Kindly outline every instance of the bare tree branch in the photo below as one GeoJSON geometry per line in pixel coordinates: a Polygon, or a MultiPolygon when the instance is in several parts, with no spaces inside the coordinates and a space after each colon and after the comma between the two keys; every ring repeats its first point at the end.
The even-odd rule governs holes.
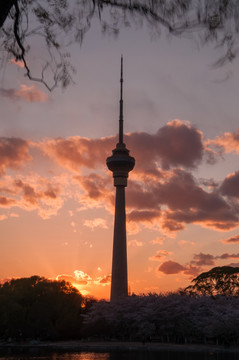
{"type": "Polygon", "coordinates": [[[46,81],[44,79],[44,72],[48,66],[48,62],[46,65],[43,69],[42,72],[42,77],[40,78],[35,77],[31,75],[31,72],[26,61],[25,56],[25,49],[22,43],[19,33],[19,27],[20,11],[17,0],[15,0],[14,3],[15,11],[16,11],[15,15],[14,28],[14,34],[18,45],[21,51],[21,53],[17,56],[17,60],[19,60],[23,62],[26,70],[26,76],[31,80],[36,82],[40,82],[45,85],[46,88],[50,91],[52,91],[57,85],[57,78],[55,79],[55,83],[50,87],[46,81]]]}
{"type": "Polygon", "coordinates": [[[134,25],[141,27],[145,21],[155,35],[160,35],[162,29],[166,29],[172,36],[180,36],[184,34],[196,35],[202,45],[209,42],[221,48],[224,53],[215,63],[215,67],[221,66],[227,62],[231,62],[236,56],[238,51],[239,15],[239,0],[220,0],[216,1],[210,0],[91,0],[12,0],[8,1],[2,0],[0,4],[0,30],[2,34],[2,44],[5,51],[23,62],[26,71],[26,75],[30,80],[41,82],[50,91],[60,84],[64,87],[68,86],[72,81],[71,73],[74,72],[69,60],[69,56],[66,49],[69,44],[77,42],[81,45],[95,17],[100,22],[102,31],[116,36],[122,27],[134,25]],[[42,67],[40,76],[33,76],[29,60],[29,56],[33,51],[34,44],[32,40],[35,36],[40,36],[44,41],[49,58],[42,67]],[[26,40],[31,40],[30,44],[26,40]]]}

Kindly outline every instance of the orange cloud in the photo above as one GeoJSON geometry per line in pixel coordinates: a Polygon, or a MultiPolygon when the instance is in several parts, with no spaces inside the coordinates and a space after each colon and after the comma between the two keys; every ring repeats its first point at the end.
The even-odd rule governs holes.
{"type": "Polygon", "coordinates": [[[29,143],[26,141],[19,138],[9,138],[4,137],[0,138],[0,175],[5,174],[6,168],[17,169],[19,169],[26,162],[30,160],[31,160],[31,158],[29,154],[29,143]]]}
{"type": "Polygon", "coordinates": [[[161,244],[162,245],[165,239],[165,237],[158,237],[150,242],[153,244],[161,244]]]}
{"type": "Polygon", "coordinates": [[[161,260],[160,261],[172,253],[169,251],[163,250],[159,250],[155,255],[149,258],[150,261],[157,261],[161,260]]]}
{"type": "Polygon", "coordinates": [[[0,215],[0,221],[2,221],[8,218],[7,217],[7,216],[3,214],[4,215],[0,215]]]}
{"type": "Polygon", "coordinates": [[[116,138],[110,138],[92,139],[76,136],[74,137],[70,137],[67,139],[60,138],[51,140],[47,140],[40,144],[41,148],[45,154],[51,157],[60,164],[60,165],[73,171],[79,172],[81,171],[81,167],[85,167],[91,169],[95,168],[100,165],[106,167],[105,163],[106,157],[110,155],[111,151],[115,146],[116,138]]]}
{"type": "Polygon", "coordinates": [[[1,196],[0,199],[0,207],[13,207],[11,206],[15,205],[16,201],[13,199],[1,196]]]}
{"type": "Polygon", "coordinates": [[[111,283],[111,275],[106,275],[102,277],[97,277],[97,278],[94,282],[95,284],[104,286],[112,284],[111,283]]]}
{"type": "Polygon", "coordinates": [[[10,217],[18,218],[19,216],[19,214],[15,213],[10,213],[10,217]]]}
{"type": "Polygon", "coordinates": [[[226,153],[234,152],[239,153],[239,129],[238,129],[234,132],[226,132],[221,136],[217,137],[214,139],[208,141],[207,144],[210,145],[215,145],[216,147],[223,148],[226,153]]]}
{"type": "Polygon", "coordinates": [[[10,63],[11,63],[18,66],[18,67],[23,68],[24,68],[24,62],[20,60],[12,59],[11,58],[10,63]]]}
{"type": "Polygon", "coordinates": [[[48,217],[48,212],[54,210],[53,211],[61,207],[62,203],[61,199],[58,197],[60,190],[59,186],[52,187],[54,186],[46,181],[44,181],[40,184],[35,183],[35,179],[31,179],[33,180],[31,184],[26,182],[24,182],[20,179],[15,179],[15,185],[17,193],[22,197],[23,203],[26,208],[39,208],[39,213],[43,218],[48,217]],[[47,211],[44,207],[48,205],[49,209],[47,211]],[[43,208],[40,206],[44,204],[43,208]]]}
{"type": "Polygon", "coordinates": [[[74,270],[74,275],[61,274],[56,276],[56,280],[60,280],[59,281],[63,280],[67,282],[69,282],[75,287],[85,296],[89,294],[88,287],[90,283],[91,285],[92,280],[90,276],[82,271],[78,270],[74,270]]]}
{"type": "Polygon", "coordinates": [[[81,270],[75,270],[73,274],[74,275],[61,274],[63,275],[57,275],[56,280],[64,280],[69,282],[79,290],[83,295],[87,295],[93,292],[94,292],[96,286],[99,287],[103,287],[110,284],[111,282],[111,275],[108,275],[98,276],[94,279],[88,274],[81,270]]]}
{"type": "MultiPolygon", "coordinates": [[[[136,233],[140,230],[139,224],[149,227],[160,228],[163,233],[172,234],[185,228],[186,224],[195,223],[218,230],[227,230],[235,228],[239,222],[239,209],[236,201],[239,196],[238,190],[239,172],[232,173],[222,182],[221,186],[212,179],[197,180],[190,172],[182,169],[182,167],[191,168],[195,167],[202,159],[204,152],[202,132],[179,120],[175,120],[160,128],[156,134],[138,133],[133,133],[126,135],[126,142],[136,159],[136,167],[129,180],[127,191],[127,218],[129,231],[136,233]]],[[[56,213],[63,203],[63,187],[66,194],[80,200],[81,210],[86,208],[104,206],[108,211],[112,212],[114,208],[114,195],[112,174],[108,172],[105,162],[106,157],[110,155],[117,141],[115,137],[92,139],[77,137],[70,137],[66,139],[60,139],[45,140],[40,143],[31,143],[32,147],[37,147],[41,154],[48,155],[48,162],[51,158],[59,165],[70,171],[66,173],[70,181],[63,186],[58,185],[50,179],[38,184],[29,177],[17,177],[13,183],[11,191],[2,188],[0,205],[8,207],[18,198],[16,205],[26,209],[38,209],[40,215],[46,217],[56,213]],[[70,185],[78,190],[73,195],[70,185]],[[44,214],[43,203],[47,205],[48,209],[44,214]],[[90,173],[92,168],[96,171],[90,173]]],[[[8,167],[14,169],[30,159],[28,142],[20,139],[9,139],[1,138],[0,143],[0,170],[3,175],[8,167]]],[[[86,220],[85,225],[93,228],[97,226],[106,226],[102,223],[86,220]]]]}
{"type": "MultiPolygon", "coordinates": [[[[144,173],[160,175],[159,162],[164,170],[176,166],[182,166],[188,168],[194,168],[202,160],[204,148],[203,149],[202,133],[197,129],[190,126],[189,124],[179,120],[173,120],[163,127],[159,129],[157,133],[152,135],[147,133],[133,133],[125,135],[125,141],[132,154],[137,159],[134,173],[144,173]]],[[[93,169],[98,166],[102,166],[106,169],[105,161],[107,157],[111,155],[112,150],[115,146],[117,141],[116,137],[103,138],[99,139],[92,139],[76,136],[65,139],[61,138],[50,140],[46,140],[40,144],[43,151],[49,156],[53,158],[62,166],[76,172],[80,172],[82,167],[93,169]]]]}
{"type": "Polygon", "coordinates": [[[28,102],[45,102],[49,99],[48,95],[40,90],[34,85],[28,87],[27,85],[22,84],[21,86],[20,84],[20,89],[6,89],[0,88],[0,96],[8,98],[14,100],[20,100],[22,99],[28,102]]]}
{"type": "Polygon", "coordinates": [[[86,281],[87,283],[92,281],[92,278],[86,273],[80,270],[75,270],[74,272],[74,276],[78,282],[82,281],[86,281]]]}
{"type": "Polygon", "coordinates": [[[10,208],[13,207],[17,207],[28,211],[37,210],[39,215],[40,216],[45,219],[55,215],[62,206],[64,201],[63,195],[64,195],[60,182],[60,178],[45,178],[35,174],[32,174],[28,176],[17,176],[16,178],[8,176],[3,176],[0,180],[0,193],[9,194],[11,196],[0,195],[0,207],[10,208]]]}
{"type": "Polygon", "coordinates": [[[96,228],[100,228],[107,229],[108,227],[105,219],[101,218],[97,218],[90,220],[85,220],[83,224],[83,225],[88,227],[92,229],[92,230],[96,228]]]}
{"type": "Polygon", "coordinates": [[[102,176],[95,173],[92,173],[86,176],[75,176],[74,179],[76,179],[80,184],[85,191],[87,195],[87,197],[91,199],[92,200],[101,201],[102,199],[106,200],[113,205],[114,203],[114,198],[112,195],[112,185],[113,187],[112,180],[108,177],[102,176]]]}
{"type": "Polygon", "coordinates": [[[137,247],[142,247],[143,246],[143,242],[141,241],[139,241],[135,239],[131,240],[128,241],[128,246],[137,247]]]}
{"type": "Polygon", "coordinates": [[[84,280],[77,280],[76,277],[70,275],[62,274],[61,275],[57,275],[56,280],[60,281],[63,280],[67,282],[70,282],[75,285],[87,285],[88,283],[88,281],[84,280]]]}

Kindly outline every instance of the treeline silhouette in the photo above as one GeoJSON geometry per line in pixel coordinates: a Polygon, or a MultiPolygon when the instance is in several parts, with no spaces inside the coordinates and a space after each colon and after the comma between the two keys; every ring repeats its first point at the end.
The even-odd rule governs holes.
{"type": "Polygon", "coordinates": [[[133,295],[113,303],[102,300],[97,302],[94,298],[84,297],[71,284],[64,281],[53,281],[37,276],[27,278],[15,279],[0,285],[0,339],[7,341],[23,341],[35,339],[40,341],[80,339],[97,340],[152,341],[172,343],[198,343],[239,344],[239,283],[238,278],[239,268],[225,267],[218,267],[200,275],[193,281],[193,285],[177,292],[164,294],[149,294],[133,295]]]}
{"type": "Polygon", "coordinates": [[[71,339],[80,338],[82,335],[82,325],[83,319],[82,315],[94,301],[88,298],[84,298],[70,283],[63,281],[53,281],[37,276],[33,276],[29,278],[14,279],[1,285],[0,290],[0,338],[7,340],[15,340],[19,341],[29,339],[52,340],[71,339]]]}

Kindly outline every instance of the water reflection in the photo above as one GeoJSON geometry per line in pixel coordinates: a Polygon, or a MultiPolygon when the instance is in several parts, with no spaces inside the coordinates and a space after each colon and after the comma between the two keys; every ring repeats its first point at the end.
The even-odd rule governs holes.
{"type": "Polygon", "coordinates": [[[112,360],[111,355],[109,352],[105,353],[94,352],[64,353],[59,353],[41,354],[41,352],[34,350],[32,351],[27,352],[29,353],[15,353],[13,354],[11,350],[7,353],[3,354],[0,355],[0,360],[112,360]]]}
{"type": "Polygon", "coordinates": [[[171,351],[124,351],[102,352],[81,352],[73,353],[69,352],[65,353],[43,353],[40,351],[35,349],[26,353],[18,352],[20,353],[13,353],[10,351],[7,353],[0,353],[0,360],[239,360],[239,353],[223,352],[191,352],[181,351],[177,352],[171,351]]]}
{"type": "Polygon", "coordinates": [[[51,360],[111,360],[110,353],[104,353],[86,352],[82,352],[80,353],[68,354],[70,353],[65,354],[60,357],[56,357],[53,359],[51,360]]]}

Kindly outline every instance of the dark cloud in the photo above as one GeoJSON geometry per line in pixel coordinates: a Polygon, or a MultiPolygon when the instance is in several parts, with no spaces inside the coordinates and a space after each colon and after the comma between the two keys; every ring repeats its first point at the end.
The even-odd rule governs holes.
{"type": "Polygon", "coordinates": [[[127,215],[127,219],[128,221],[141,222],[151,222],[155,219],[156,219],[160,217],[160,211],[152,210],[133,210],[127,215]]]}
{"type": "Polygon", "coordinates": [[[161,203],[168,205],[169,209],[174,210],[180,209],[181,210],[187,210],[192,208],[205,210],[212,211],[226,207],[228,207],[226,203],[223,198],[219,196],[216,192],[207,192],[200,187],[196,182],[193,176],[189,173],[183,170],[175,169],[173,172],[171,177],[164,182],[160,184],[156,187],[157,197],[161,203]]]}
{"type": "Polygon", "coordinates": [[[4,137],[0,138],[0,175],[5,173],[6,168],[17,169],[26,162],[30,160],[31,158],[29,154],[29,146],[28,142],[19,138],[9,138],[4,137]]]}
{"type": "Polygon", "coordinates": [[[167,206],[167,210],[161,211],[161,222],[163,228],[170,231],[177,231],[183,229],[186,223],[199,223],[205,226],[214,228],[220,230],[226,230],[236,227],[238,223],[238,210],[235,204],[228,203],[222,196],[219,191],[214,190],[210,192],[204,190],[196,181],[192,174],[179,169],[175,169],[169,173],[167,178],[162,178],[157,181],[153,181],[144,183],[135,183],[132,187],[128,189],[127,198],[127,203],[129,207],[153,211],[159,211],[160,207],[167,206]]]}
{"type": "Polygon", "coordinates": [[[192,175],[176,169],[173,176],[164,185],[158,185],[158,198],[167,205],[169,209],[166,212],[166,218],[171,221],[183,223],[200,223],[206,226],[215,228],[219,230],[227,230],[236,227],[238,223],[238,210],[234,204],[227,203],[218,191],[207,192],[197,184],[192,175]]]}
{"type": "Polygon", "coordinates": [[[227,176],[223,182],[220,188],[221,193],[224,195],[232,197],[239,198],[239,171],[236,172],[227,176]]]}
{"type": "Polygon", "coordinates": [[[191,277],[189,278],[193,278],[197,276],[201,273],[203,269],[198,263],[196,265],[192,260],[189,264],[183,265],[173,261],[167,261],[163,263],[162,263],[158,269],[158,271],[162,272],[167,275],[168,274],[175,274],[182,273],[185,275],[191,277]]]}
{"type": "MultiPolygon", "coordinates": [[[[190,173],[181,169],[173,169],[157,179],[147,179],[147,181],[138,181],[130,180],[127,193],[128,220],[136,222],[152,222],[158,219],[158,222],[163,229],[167,231],[178,231],[184,229],[186,224],[195,223],[199,224],[219,230],[229,230],[234,228],[238,225],[239,219],[239,210],[237,204],[226,200],[214,185],[211,191],[206,191],[196,180],[190,173]]],[[[74,178],[79,181],[89,200],[101,201],[108,202],[112,207],[114,204],[114,194],[112,191],[112,178],[95,174],[91,174],[87,176],[78,176],[74,178]]]]}
{"type": "Polygon", "coordinates": [[[235,254],[231,254],[225,253],[219,256],[215,256],[215,259],[235,259],[239,258],[239,253],[235,254]]]}
{"type": "MultiPolygon", "coordinates": [[[[158,271],[162,272],[165,274],[176,274],[181,272],[185,275],[187,275],[195,277],[199,275],[203,271],[205,267],[212,267],[216,265],[215,259],[216,260],[239,259],[239,253],[233,254],[224,253],[220,255],[215,256],[211,254],[200,253],[194,255],[192,260],[188,263],[184,265],[178,263],[170,260],[163,263],[159,266],[158,271]]],[[[239,263],[232,263],[227,266],[239,267],[239,263]]],[[[161,256],[162,258],[163,252],[161,254],[159,250],[159,260],[161,256]]],[[[156,256],[149,259],[151,260],[155,260],[156,256]]]]}
{"type": "Polygon", "coordinates": [[[235,235],[235,236],[230,237],[226,239],[221,240],[226,243],[239,243],[239,235],[235,235]]]}
{"type": "Polygon", "coordinates": [[[192,261],[191,260],[191,264],[199,266],[212,265],[216,264],[215,263],[214,259],[216,258],[212,255],[210,254],[198,253],[200,254],[195,254],[192,261]]]}
{"type": "Polygon", "coordinates": [[[209,209],[189,209],[185,211],[165,211],[165,217],[166,219],[165,224],[172,221],[172,225],[178,222],[182,224],[192,224],[190,223],[200,224],[203,226],[212,228],[214,229],[223,231],[232,229],[238,226],[238,215],[233,211],[233,207],[228,209],[224,209],[221,211],[216,211],[214,212],[209,209]]]}
{"type": "MultiPolygon", "coordinates": [[[[135,172],[161,175],[158,163],[160,163],[163,169],[167,169],[171,167],[180,166],[188,168],[194,168],[202,159],[204,150],[202,140],[202,135],[200,131],[179,120],[174,120],[158,130],[157,134],[139,133],[132,133],[125,136],[125,141],[127,145],[131,150],[132,155],[137,159],[135,168],[135,172]]],[[[60,138],[53,140],[47,141],[42,144],[42,148],[48,156],[53,157],[58,163],[75,171],[79,171],[81,166],[93,169],[100,164],[106,166],[105,161],[106,157],[111,155],[112,150],[115,146],[117,141],[116,137],[93,139],[78,137],[70,137],[67,139],[60,138]]]]}
{"type": "Polygon", "coordinates": [[[168,213],[165,213],[163,217],[162,225],[161,225],[163,229],[170,232],[174,232],[183,230],[185,227],[185,225],[184,224],[177,221],[172,220],[167,218],[168,213]]]}
{"type": "Polygon", "coordinates": [[[0,96],[16,100],[17,99],[16,94],[16,90],[14,89],[8,89],[0,88],[0,96]]]}
{"type": "MultiPolygon", "coordinates": [[[[159,266],[158,271],[159,271],[167,275],[171,274],[175,274],[182,273],[186,275],[193,276],[193,277],[198,275],[201,271],[201,267],[195,266],[191,265],[193,264],[182,265],[176,262],[170,260],[163,263],[159,266]]],[[[150,260],[155,260],[154,258],[150,258],[150,260]]]]}
{"type": "Polygon", "coordinates": [[[22,180],[16,180],[15,182],[16,186],[22,190],[23,192],[23,198],[28,202],[33,205],[36,205],[40,196],[31,185],[28,184],[23,182],[22,180]]]}
{"type": "Polygon", "coordinates": [[[129,181],[129,186],[127,192],[127,206],[131,208],[144,209],[155,209],[159,210],[160,205],[154,191],[154,182],[150,182],[145,184],[133,181],[129,181]]]}
{"type": "Polygon", "coordinates": [[[239,267],[239,263],[231,263],[226,266],[236,267],[239,267]]]}
{"type": "Polygon", "coordinates": [[[140,160],[136,163],[136,167],[141,167],[145,170],[153,173],[157,172],[157,162],[160,162],[163,169],[167,169],[171,167],[180,166],[188,168],[194,168],[202,160],[203,154],[203,150],[202,135],[200,131],[179,120],[174,120],[158,130],[158,131],[154,136],[147,133],[132,133],[127,138],[127,143],[135,157],[140,160]]]}
{"type": "MultiPolygon", "coordinates": [[[[48,183],[43,183],[39,190],[37,190],[37,188],[38,184],[30,184],[19,179],[16,179],[14,182],[16,188],[16,192],[20,192],[21,195],[24,202],[26,203],[31,207],[41,207],[40,203],[39,202],[43,200],[52,200],[56,201],[58,199],[60,191],[60,187],[54,186],[48,183]]],[[[18,206],[21,205],[19,201],[18,206]]]]}
{"type": "Polygon", "coordinates": [[[199,266],[195,266],[191,264],[187,264],[186,269],[184,272],[185,275],[189,275],[191,278],[191,276],[194,277],[198,276],[202,271],[202,268],[199,266]]]}
{"type": "Polygon", "coordinates": [[[10,207],[12,206],[17,202],[13,199],[1,196],[0,197],[0,207],[10,207]]]}
{"type": "Polygon", "coordinates": [[[176,262],[170,260],[163,263],[159,266],[158,271],[163,272],[163,273],[168,275],[171,274],[177,274],[186,270],[186,268],[180,264],[176,262]]]}
{"type": "Polygon", "coordinates": [[[74,180],[75,179],[80,183],[82,187],[86,192],[88,197],[95,200],[99,200],[104,199],[108,197],[107,194],[109,190],[107,188],[108,185],[111,185],[111,191],[112,189],[112,180],[108,177],[102,176],[95,173],[92,173],[86,176],[74,176],[74,180]]]}
{"type": "Polygon", "coordinates": [[[56,199],[58,196],[59,192],[59,188],[56,188],[55,186],[55,188],[51,185],[49,184],[46,191],[43,192],[43,196],[46,197],[53,199],[56,199]]]}

